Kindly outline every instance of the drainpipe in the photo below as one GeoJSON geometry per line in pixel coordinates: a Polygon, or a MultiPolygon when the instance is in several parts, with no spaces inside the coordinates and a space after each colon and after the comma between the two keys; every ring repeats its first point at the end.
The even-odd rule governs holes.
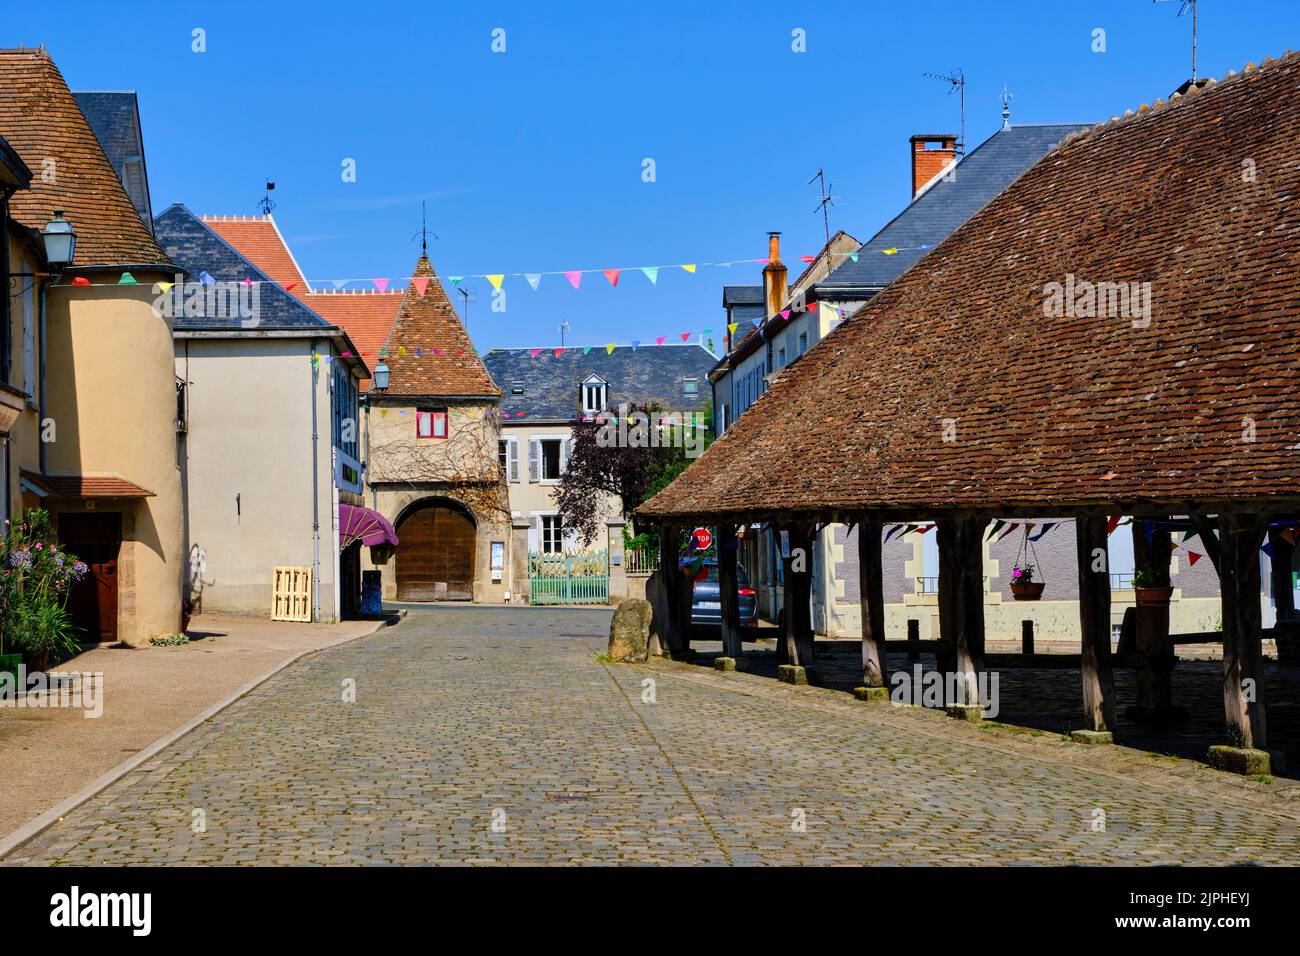
{"type": "Polygon", "coordinates": [[[38,402],[39,416],[38,427],[40,436],[39,447],[39,470],[43,477],[47,472],[47,445],[43,435],[46,418],[46,337],[47,293],[48,279],[42,281],[39,302],[39,339],[38,355],[39,369],[38,402]]]}
{"type": "Polygon", "coordinates": [[[317,354],[317,339],[310,342],[311,428],[312,526],[313,575],[312,584],[313,622],[320,622],[320,600],[319,587],[320,565],[319,487],[318,460],[318,417],[317,384],[319,372],[318,363],[314,358],[317,354]]]}

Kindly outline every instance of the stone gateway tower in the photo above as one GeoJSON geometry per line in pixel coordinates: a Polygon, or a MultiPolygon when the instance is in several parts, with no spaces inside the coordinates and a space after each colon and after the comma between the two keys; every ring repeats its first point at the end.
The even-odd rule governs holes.
{"type": "Polygon", "coordinates": [[[505,477],[498,460],[500,391],[485,369],[426,255],[421,256],[380,359],[391,371],[386,389],[372,384],[368,393],[367,428],[369,475],[376,509],[391,521],[401,542],[384,573],[384,598],[399,601],[459,600],[502,603],[510,587],[510,514],[505,477]]]}

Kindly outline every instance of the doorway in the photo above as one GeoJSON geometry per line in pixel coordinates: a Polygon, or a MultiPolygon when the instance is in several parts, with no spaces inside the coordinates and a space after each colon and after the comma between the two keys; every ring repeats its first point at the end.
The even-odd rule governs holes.
{"type": "Polygon", "coordinates": [[[121,513],[61,514],[58,519],[58,538],[67,551],[88,565],[89,570],[82,580],[74,583],[69,594],[68,610],[73,622],[83,631],[83,640],[115,643],[118,639],[118,563],[121,544],[121,513]]]}
{"type": "Polygon", "coordinates": [[[401,520],[396,529],[401,544],[395,556],[398,601],[472,600],[476,549],[476,525],[467,511],[449,502],[418,505],[401,520]]]}

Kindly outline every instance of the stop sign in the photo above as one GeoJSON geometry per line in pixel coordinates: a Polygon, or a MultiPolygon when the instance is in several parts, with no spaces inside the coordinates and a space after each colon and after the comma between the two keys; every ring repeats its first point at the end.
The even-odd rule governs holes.
{"type": "Polygon", "coordinates": [[[692,533],[692,537],[696,545],[699,550],[706,550],[712,545],[712,536],[709,530],[703,527],[698,527],[692,533]]]}

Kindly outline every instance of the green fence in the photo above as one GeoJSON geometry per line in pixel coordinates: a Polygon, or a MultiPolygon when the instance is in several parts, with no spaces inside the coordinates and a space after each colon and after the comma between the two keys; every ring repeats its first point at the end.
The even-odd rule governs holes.
{"type": "Polygon", "coordinates": [[[529,603],[535,605],[578,604],[609,604],[609,565],[607,551],[589,554],[561,554],[529,552],[529,603]]]}

